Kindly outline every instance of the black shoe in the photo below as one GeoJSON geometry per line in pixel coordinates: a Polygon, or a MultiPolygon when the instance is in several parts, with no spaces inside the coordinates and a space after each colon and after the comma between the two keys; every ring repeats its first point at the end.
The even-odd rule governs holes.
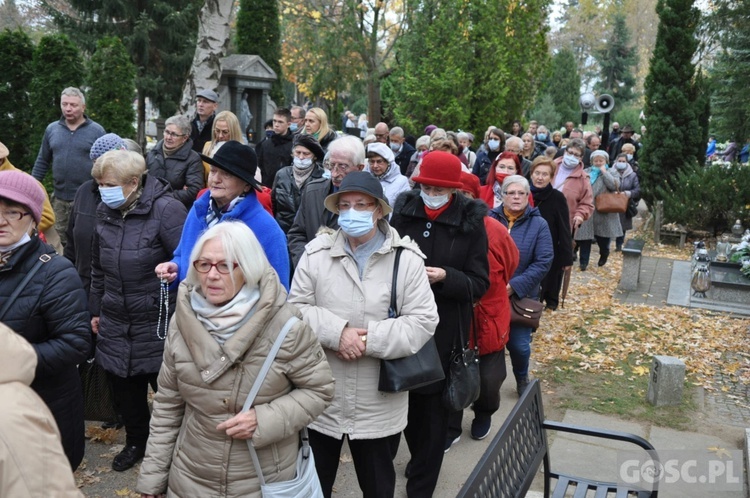
{"type": "Polygon", "coordinates": [[[451,438],[449,437],[446,439],[444,453],[446,453],[450,450],[453,445],[458,443],[460,439],[460,435],[455,438],[451,438]]]}
{"type": "Polygon", "coordinates": [[[587,265],[580,265],[580,271],[586,271],[587,269],[587,265]]]}
{"type": "Polygon", "coordinates": [[[529,380],[528,376],[526,376],[517,379],[517,392],[519,396],[521,396],[529,385],[529,380]]]}
{"type": "Polygon", "coordinates": [[[471,438],[477,440],[481,440],[487,437],[491,430],[491,417],[487,415],[478,416],[472,421],[471,428],[471,438]]]}
{"type": "Polygon", "coordinates": [[[101,428],[106,430],[107,429],[115,429],[119,430],[123,427],[123,423],[119,421],[108,421],[110,422],[106,422],[102,423],[101,428]]]}
{"type": "Polygon", "coordinates": [[[598,266],[600,267],[604,266],[607,262],[608,258],[608,255],[601,255],[598,262],[598,266]]]}
{"type": "Polygon", "coordinates": [[[114,457],[112,464],[113,470],[122,472],[131,468],[145,456],[145,448],[136,446],[126,446],[119,454],[114,457]]]}
{"type": "Polygon", "coordinates": [[[615,251],[618,252],[622,252],[622,246],[616,246],[616,247],[615,251]]]}

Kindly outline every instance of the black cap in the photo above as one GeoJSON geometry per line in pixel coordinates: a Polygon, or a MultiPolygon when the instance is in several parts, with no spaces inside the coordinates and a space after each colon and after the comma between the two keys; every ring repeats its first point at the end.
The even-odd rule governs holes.
{"type": "Polygon", "coordinates": [[[237,141],[230,140],[224,143],[214,155],[212,158],[200,153],[202,160],[227,172],[239,178],[249,184],[258,191],[262,189],[255,179],[255,175],[257,168],[257,157],[255,152],[252,148],[237,141]]]}
{"type": "Polygon", "coordinates": [[[310,152],[314,154],[318,162],[323,161],[325,154],[324,150],[319,143],[313,136],[304,134],[300,134],[295,136],[293,144],[293,148],[299,145],[300,146],[307,148],[310,152]]]}
{"type": "Polygon", "coordinates": [[[379,203],[385,216],[391,213],[392,209],[385,198],[381,182],[368,172],[360,171],[356,171],[350,173],[345,176],[338,191],[326,197],[324,204],[327,209],[332,212],[338,214],[339,211],[337,206],[339,197],[342,193],[355,192],[366,194],[376,199],[379,203]]]}

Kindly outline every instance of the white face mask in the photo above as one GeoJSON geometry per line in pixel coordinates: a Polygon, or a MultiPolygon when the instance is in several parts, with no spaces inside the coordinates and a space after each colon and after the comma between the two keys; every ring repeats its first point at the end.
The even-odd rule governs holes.
{"type": "Polygon", "coordinates": [[[304,170],[307,169],[312,166],[313,162],[311,158],[305,159],[301,159],[297,157],[293,158],[293,164],[296,168],[304,170]]]}
{"type": "Polygon", "coordinates": [[[434,210],[439,209],[447,204],[450,199],[450,194],[446,194],[437,196],[430,196],[423,191],[420,191],[420,195],[425,205],[429,208],[434,210]]]}
{"type": "Polygon", "coordinates": [[[562,164],[568,169],[572,169],[579,165],[579,159],[576,157],[572,155],[568,154],[564,154],[562,164]]]}

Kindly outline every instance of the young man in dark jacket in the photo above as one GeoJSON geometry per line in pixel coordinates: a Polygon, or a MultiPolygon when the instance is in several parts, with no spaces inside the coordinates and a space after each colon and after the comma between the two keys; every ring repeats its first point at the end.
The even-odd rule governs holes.
{"type": "Polygon", "coordinates": [[[279,108],[274,112],[273,121],[273,134],[269,139],[263,140],[256,150],[258,159],[258,166],[262,175],[261,185],[271,188],[273,184],[276,173],[282,168],[292,164],[293,133],[289,129],[291,121],[291,112],[285,108],[279,108]]]}

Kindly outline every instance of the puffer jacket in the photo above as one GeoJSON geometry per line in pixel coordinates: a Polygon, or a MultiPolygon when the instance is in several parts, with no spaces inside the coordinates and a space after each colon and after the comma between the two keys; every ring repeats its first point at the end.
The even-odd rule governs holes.
{"type": "MultiPolygon", "coordinates": [[[[385,197],[388,201],[389,205],[393,206],[398,196],[403,192],[411,189],[408,178],[400,173],[400,169],[397,163],[392,162],[387,171],[381,177],[377,178],[380,182],[384,192],[385,197]]],[[[371,173],[369,165],[366,165],[364,170],[371,173]]]]}
{"type": "MultiPolygon", "coordinates": [[[[474,323],[480,355],[484,355],[500,351],[504,348],[508,341],[510,326],[510,304],[506,286],[515,271],[519,261],[519,252],[507,229],[499,221],[485,215],[484,222],[488,238],[489,249],[488,253],[490,286],[486,293],[474,308],[474,323]]],[[[472,337],[472,347],[474,342],[472,337]]]]}
{"type": "Polygon", "coordinates": [[[322,177],[324,169],[318,162],[312,166],[313,170],[308,178],[303,182],[301,187],[298,187],[294,177],[293,166],[285,166],[277,172],[273,184],[271,195],[274,217],[285,234],[289,231],[293,223],[299,207],[302,194],[309,183],[322,177]]]}
{"type": "MultiPolygon", "coordinates": [[[[565,180],[561,185],[556,185],[555,180],[552,181],[554,187],[563,193],[567,201],[569,213],[569,221],[571,228],[575,226],[573,221],[576,216],[580,217],[584,221],[590,218],[594,210],[593,197],[589,174],[584,169],[583,164],[580,160],[578,165],[575,169],[565,180]]],[[[563,158],[561,157],[554,160],[558,172],[563,165],[561,165],[563,158]]]]}
{"type": "Polygon", "coordinates": [[[45,496],[68,497],[84,497],[76,485],[70,465],[62,449],[59,431],[52,415],[41,399],[29,386],[32,382],[37,364],[37,356],[33,348],[27,341],[7,327],[0,323],[0,342],[3,346],[0,351],[0,396],[6,409],[0,410],[0,497],[31,498],[45,496]]]}
{"type": "MultiPolygon", "coordinates": [[[[77,467],[84,455],[83,397],[80,380],[76,366],[89,356],[91,345],[91,328],[85,293],[75,269],[70,261],[60,256],[53,256],[49,262],[43,264],[26,286],[3,318],[3,322],[30,342],[37,353],[37,365],[34,381],[31,386],[45,402],[52,413],[59,429],[65,452],[73,468],[77,467]]],[[[33,237],[31,241],[20,247],[0,270],[0,303],[4,303],[15,290],[41,256],[55,254],[52,247],[33,237]]]]}
{"type": "Polygon", "coordinates": [[[382,246],[369,258],[361,280],[356,262],[346,251],[345,235],[340,231],[325,230],[307,245],[295,273],[288,301],[297,306],[323,346],[336,381],[336,390],[333,404],[310,425],[314,430],[338,439],[345,435],[352,439],[367,439],[380,438],[401,432],[407,424],[408,393],[387,393],[378,391],[380,360],[403,357],[417,352],[434,333],[438,320],[436,304],[425,272],[422,253],[412,240],[399,238],[398,232],[381,219],[377,226],[386,236],[382,246]],[[346,326],[364,328],[368,330],[365,355],[354,362],[340,359],[336,356],[342,332],[346,326]],[[391,288],[395,255],[397,247],[403,247],[395,291],[391,288]],[[388,319],[391,291],[396,293],[398,318],[388,319]]]}
{"type": "MultiPolygon", "coordinates": [[[[587,240],[593,240],[595,236],[610,238],[615,238],[622,235],[622,230],[618,213],[604,213],[594,210],[593,215],[581,225],[575,233],[574,238],[576,241],[587,240]]],[[[592,194],[595,199],[599,194],[608,192],[610,193],[617,192],[620,184],[619,175],[610,168],[604,173],[600,174],[592,186],[592,194]]]]}
{"type": "MultiPolygon", "coordinates": [[[[172,197],[166,180],[147,174],[142,179],[143,191],[134,208],[123,217],[121,210],[113,210],[101,202],[97,210],[97,222],[92,249],[92,278],[89,302],[92,315],[100,317],[96,356],[97,362],[106,370],[120,377],[124,377],[158,372],[161,364],[164,341],[157,337],[157,326],[159,321],[160,283],[153,270],[159,263],[170,259],[179,242],[186,213],[184,205],[172,197]]],[[[174,310],[175,291],[169,295],[170,311],[174,310]]],[[[162,316],[162,326],[169,317],[162,316]]]]}
{"type": "MultiPolygon", "coordinates": [[[[490,285],[487,235],[484,224],[487,207],[482,201],[469,199],[459,194],[454,194],[448,207],[433,221],[428,218],[418,189],[402,193],[395,204],[391,224],[402,237],[410,236],[418,245],[421,251],[426,255],[425,266],[438,267],[446,270],[446,279],[431,286],[438,309],[439,323],[435,333],[436,345],[446,371],[449,365],[451,353],[461,332],[465,341],[469,339],[473,311],[472,300],[476,302],[485,294],[490,285]]],[[[416,390],[423,394],[433,394],[442,391],[445,382],[438,382],[416,390]]]]}
{"type": "MultiPolygon", "coordinates": [[[[554,257],[552,239],[547,223],[539,212],[538,208],[527,207],[525,213],[519,218],[515,222],[509,230],[510,235],[514,240],[519,251],[520,259],[513,276],[509,282],[515,294],[521,298],[527,297],[538,298],[541,282],[551,267],[554,257]]],[[[502,204],[489,212],[491,216],[507,227],[509,223],[505,215],[502,204]]]]}
{"type": "Polygon", "coordinates": [[[289,318],[296,315],[300,319],[289,331],[254,402],[258,426],[252,438],[266,482],[285,481],[294,478],[300,430],[325,410],[333,395],[334,381],[322,349],[310,327],[304,323],[298,310],[285,302],[287,296],[274,271],[268,268],[259,282],[260,296],[253,315],[222,346],[207,332],[190,305],[191,286],[185,281],[179,287],[177,310],[171,323],[164,354],[164,363],[159,374],[145,459],[141,466],[137,487],[140,493],[157,494],[169,490],[169,496],[192,497],[261,497],[260,486],[245,440],[233,439],[215,427],[240,412],[255,379],[276,337],[289,318]]]}
{"type": "Polygon", "coordinates": [[[91,279],[92,242],[94,237],[96,222],[96,214],[97,208],[101,201],[98,185],[94,180],[88,180],[78,190],[72,205],[66,232],[67,242],[64,248],[63,255],[73,263],[77,270],[87,295],[90,293],[91,279]]]}
{"type": "Polygon", "coordinates": [[[181,202],[188,210],[195,200],[199,191],[205,186],[204,177],[204,169],[202,161],[198,153],[193,150],[193,142],[189,138],[181,147],[168,157],[163,154],[163,140],[159,141],[147,155],[146,160],[149,174],[156,177],[166,179],[173,189],[172,195],[181,202]]]}

